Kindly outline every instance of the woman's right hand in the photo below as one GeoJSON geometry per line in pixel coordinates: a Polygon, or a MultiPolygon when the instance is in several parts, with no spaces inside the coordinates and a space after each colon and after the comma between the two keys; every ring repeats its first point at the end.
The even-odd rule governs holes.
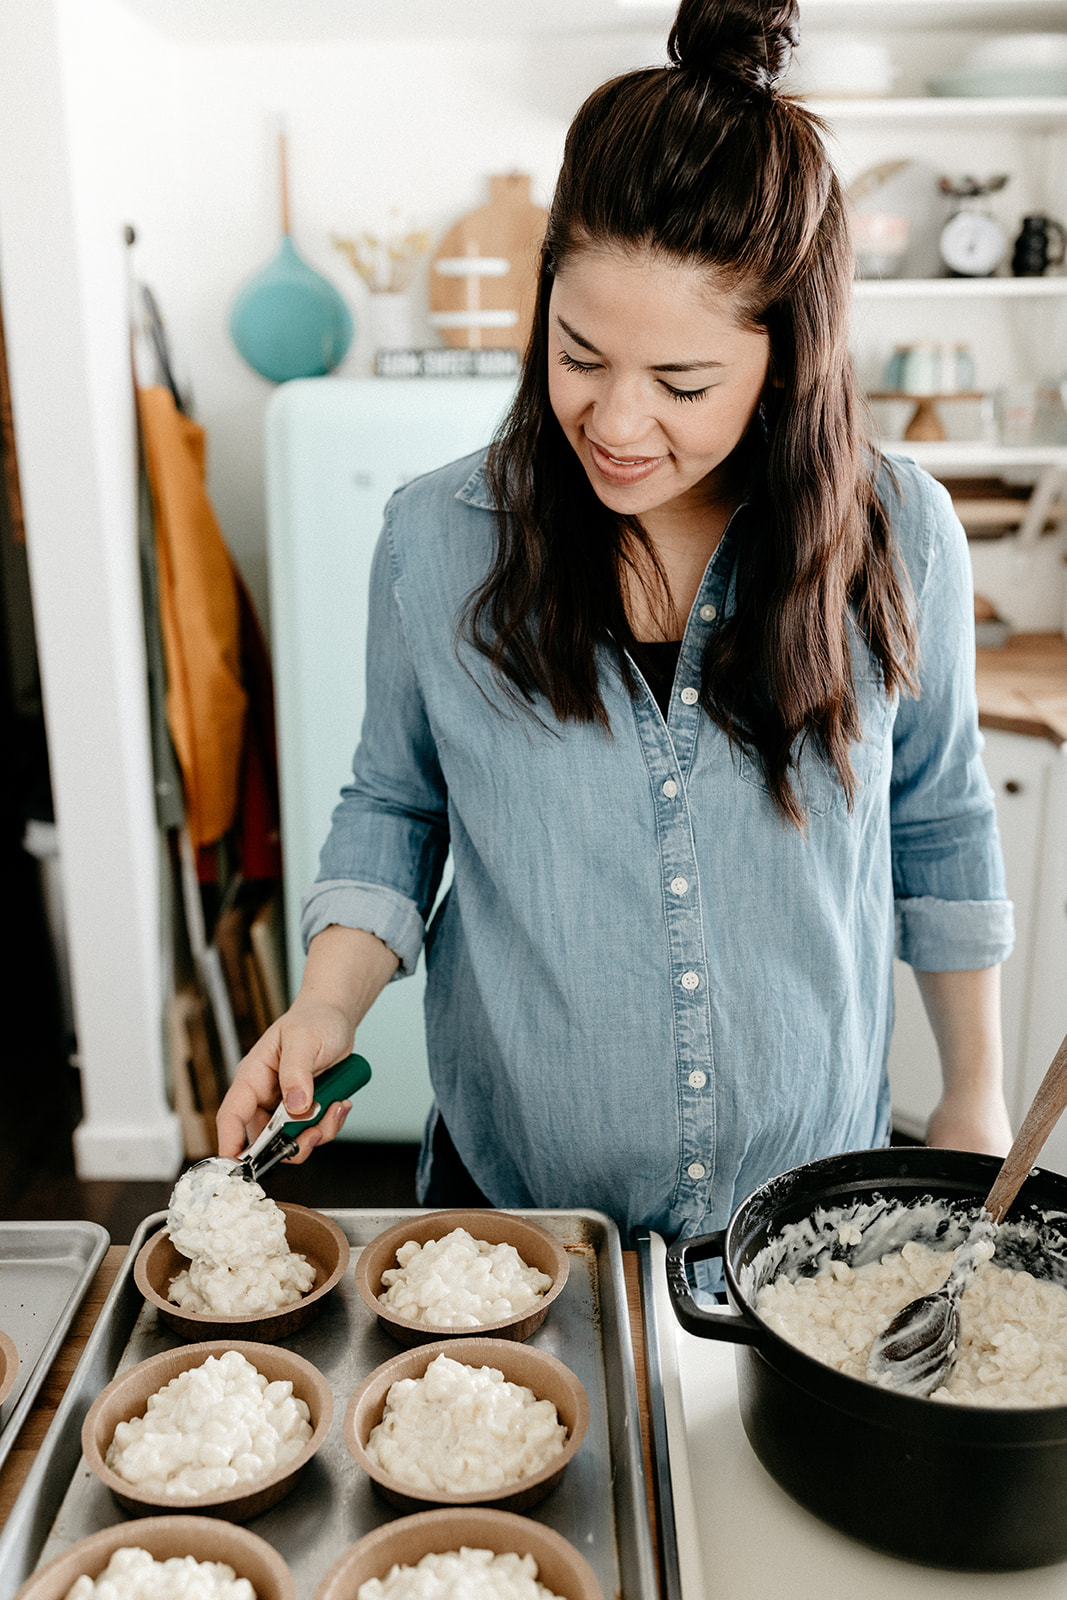
{"type": "MultiPolygon", "coordinates": [[[[275,1021],[240,1062],[234,1080],[222,1101],[216,1117],[219,1155],[235,1158],[261,1130],[282,1098],[289,1113],[295,1117],[306,1114],[314,1100],[313,1077],[343,1058],[351,1049],[354,1030],[344,1009],[320,1000],[298,996],[288,1011],[275,1021]]],[[[348,1100],[333,1104],[315,1127],[307,1129],[297,1137],[298,1153],[289,1158],[294,1164],[302,1163],[316,1146],[334,1139],[352,1106],[348,1100]]]]}
{"type": "MultiPolygon", "coordinates": [[[[241,1062],[216,1116],[219,1155],[235,1158],[261,1130],[282,1098],[291,1116],[305,1115],[314,1100],[313,1078],[350,1053],[357,1025],[398,967],[398,958],[380,939],[368,932],[331,923],[311,940],[299,993],[287,1011],[270,1026],[241,1062]]],[[[334,1139],[352,1105],[344,1100],[331,1106],[320,1122],[297,1136],[298,1153],[289,1158],[295,1165],[304,1161],[316,1145],[334,1139]]]]}

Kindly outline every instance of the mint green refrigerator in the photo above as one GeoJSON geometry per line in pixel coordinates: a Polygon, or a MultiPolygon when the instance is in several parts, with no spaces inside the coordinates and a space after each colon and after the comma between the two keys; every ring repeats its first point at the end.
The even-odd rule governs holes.
{"type": "MultiPolygon", "coordinates": [[[[385,503],[397,486],[487,443],[513,394],[513,380],[494,378],[341,379],[330,377],[284,383],[272,398],[266,420],[267,503],[272,645],[280,774],[287,958],[291,993],[297,989],[304,958],[298,935],[301,894],[317,873],[319,852],[358,739],[364,707],[364,658],[369,570],[385,503]]],[[[343,1136],[366,1141],[418,1140],[431,1101],[423,1016],[424,975],[421,962],[414,976],[389,984],[360,1028],[356,1045],[372,1064],[373,1079],[355,1101],[343,1136]]]]}

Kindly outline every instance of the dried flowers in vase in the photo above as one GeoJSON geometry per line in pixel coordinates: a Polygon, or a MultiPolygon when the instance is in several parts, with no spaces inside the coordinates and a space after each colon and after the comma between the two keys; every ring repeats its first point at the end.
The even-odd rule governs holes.
{"type": "Polygon", "coordinates": [[[429,253],[431,239],[428,231],[403,231],[397,230],[382,237],[366,231],[356,238],[333,235],[332,242],[345,256],[356,273],[363,279],[371,293],[399,294],[407,292],[419,258],[429,253]]]}

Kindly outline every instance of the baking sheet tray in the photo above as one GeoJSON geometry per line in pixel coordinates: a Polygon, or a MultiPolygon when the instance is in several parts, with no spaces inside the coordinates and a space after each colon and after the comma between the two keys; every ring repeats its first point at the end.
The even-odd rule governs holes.
{"type": "MultiPolygon", "coordinates": [[[[530,1342],[558,1357],[575,1372],[589,1393],[591,1417],[588,1435],[558,1487],[528,1514],[556,1529],[587,1557],[608,1600],[656,1600],[657,1586],[643,1462],[636,1381],[618,1232],[609,1218],[593,1211],[533,1211],[516,1213],[540,1224],[563,1244],[570,1257],[569,1283],[530,1342]]],[[[317,1366],[330,1380],[335,1402],[334,1421],[327,1440],[289,1497],[246,1525],[276,1547],[291,1567],[300,1600],[306,1600],[332,1562],[362,1534],[398,1515],[351,1459],[343,1439],[343,1416],[350,1395],[368,1372],[401,1350],[382,1330],[355,1291],[352,1267],[359,1250],[387,1228],[421,1211],[328,1210],[352,1244],[353,1262],[320,1316],[285,1343],[317,1366]]],[[[128,1517],[87,1469],[81,1454],[79,1428],[92,1400],[117,1372],[181,1343],[145,1304],[132,1279],[133,1262],[142,1244],[166,1219],[160,1211],[141,1225],[0,1539],[0,1595],[11,1595],[36,1567],[80,1538],[128,1517]]]]}
{"type": "Polygon", "coordinates": [[[660,1322],[664,1309],[660,1284],[665,1268],[665,1251],[662,1239],[648,1232],[638,1231],[636,1239],[644,1335],[650,1442],[654,1487],[659,1572],[662,1600],[683,1600],[671,1466],[670,1437],[660,1353],[662,1335],[660,1322]]]}
{"type": "Polygon", "coordinates": [[[0,1221],[0,1327],[14,1342],[20,1359],[16,1383],[0,1410],[0,1465],[12,1448],[78,1308],[111,1241],[105,1228],[87,1221],[18,1222],[0,1221]]]}

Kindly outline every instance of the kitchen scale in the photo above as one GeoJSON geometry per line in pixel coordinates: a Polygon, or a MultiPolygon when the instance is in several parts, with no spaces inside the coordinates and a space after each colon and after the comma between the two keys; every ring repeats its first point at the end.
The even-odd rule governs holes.
{"type": "Polygon", "coordinates": [[[1000,173],[981,180],[970,176],[955,178],[944,176],[939,180],[940,192],[959,202],[941,230],[938,243],[940,257],[950,277],[991,277],[1007,253],[1009,242],[1007,233],[983,202],[990,195],[1003,189],[1009,181],[1009,174],[1000,173]]]}

